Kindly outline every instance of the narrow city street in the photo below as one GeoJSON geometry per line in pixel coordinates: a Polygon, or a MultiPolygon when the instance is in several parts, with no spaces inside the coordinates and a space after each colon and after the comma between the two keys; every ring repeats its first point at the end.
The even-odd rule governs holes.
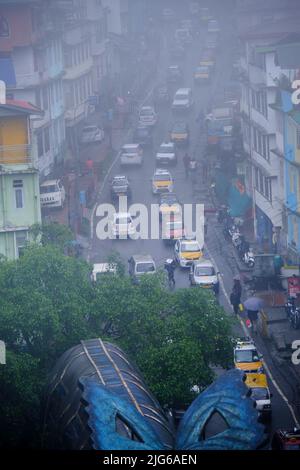
{"type": "MultiPolygon", "coordinates": [[[[196,119],[200,111],[205,114],[211,103],[222,95],[224,88],[229,81],[232,68],[232,52],[235,38],[230,21],[226,16],[219,18],[221,29],[220,49],[217,58],[216,71],[213,76],[211,84],[207,86],[195,86],[193,78],[193,73],[198,63],[205,33],[203,28],[200,34],[188,48],[186,56],[180,63],[184,71],[184,79],[181,85],[193,89],[195,105],[187,117],[179,118],[188,121],[191,137],[188,151],[189,155],[195,155],[200,162],[204,159],[205,136],[196,119]]],[[[155,169],[155,155],[158,147],[163,141],[167,141],[172,124],[176,119],[169,106],[158,108],[158,122],[154,131],[154,142],[153,149],[145,151],[143,168],[134,169],[124,169],[119,166],[119,160],[115,163],[105,181],[98,198],[96,206],[103,203],[111,203],[109,181],[114,175],[126,174],[130,180],[132,191],[132,203],[138,203],[145,204],[149,209],[151,204],[157,203],[157,199],[151,192],[151,178],[155,169]]],[[[162,268],[166,259],[173,256],[173,247],[167,247],[162,240],[99,240],[96,235],[96,227],[99,220],[94,211],[94,215],[92,227],[92,239],[89,251],[89,261],[93,263],[105,261],[111,251],[119,251],[126,265],[131,255],[138,254],[151,254],[158,267],[162,268]]],[[[229,315],[233,315],[229,300],[233,277],[238,274],[238,268],[233,256],[230,244],[223,239],[220,228],[217,223],[215,213],[207,214],[206,222],[208,229],[205,240],[205,252],[215,263],[221,274],[222,279],[219,300],[229,315]]],[[[282,383],[282,379],[269,360],[263,341],[259,338],[257,343],[265,357],[266,364],[271,374],[269,378],[273,409],[272,426],[272,432],[278,428],[291,428],[297,424],[291,413],[289,403],[292,399],[292,392],[286,384],[282,383]]],[[[181,203],[204,203],[206,207],[211,207],[212,203],[210,198],[209,181],[203,181],[200,172],[197,188],[197,193],[193,194],[191,182],[186,178],[182,159],[185,149],[179,151],[178,165],[170,169],[174,182],[174,191],[181,203]]],[[[174,29],[170,26],[164,30],[164,44],[157,70],[157,75],[153,85],[165,79],[167,66],[175,62],[170,59],[169,50],[173,40],[174,29]]],[[[175,274],[177,288],[189,288],[188,271],[177,268],[175,274]]],[[[245,332],[240,324],[236,321],[234,329],[235,333],[240,336],[245,336],[245,332]]],[[[151,90],[145,90],[145,104],[151,104],[151,90]]],[[[130,130],[127,142],[122,143],[130,143],[130,130]]],[[[174,85],[173,92],[180,87],[174,85]]]]}

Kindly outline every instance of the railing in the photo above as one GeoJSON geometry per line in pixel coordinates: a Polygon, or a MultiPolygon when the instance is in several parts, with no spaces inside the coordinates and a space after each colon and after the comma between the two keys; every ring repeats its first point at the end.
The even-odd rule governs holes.
{"type": "Polygon", "coordinates": [[[34,159],[32,153],[32,148],[30,144],[25,145],[8,145],[0,146],[0,164],[9,165],[26,165],[34,163],[34,159]]]}

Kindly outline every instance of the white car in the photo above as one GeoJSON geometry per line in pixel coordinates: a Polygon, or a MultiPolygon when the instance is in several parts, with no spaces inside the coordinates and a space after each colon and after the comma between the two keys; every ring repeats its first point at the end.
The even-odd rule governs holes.
{"type": "Polygon", "coordinates": [[[201,247],[196,239],[183,238],[176,241],[174,249],[175,258],[179,265],[183,268],[188,268],[193,265],[193,261],[200,260],[203,255],[203,248],[201,247]]]}
{"type": "Polygon", "coordinates": [[[201,259],[203,260],[193,262],[193,263],[190,269],[190,281],[191,285],[196,285],[205,288],[212,289],[217,295],[219,291],[219,274],[216,270],[212,262],[206,259],[201,259]]]}
{"type": "Polygon", "coordinates": [[[91,126],[86,126],[82,128],[81,135],[81,144],[86,144],[91,143],[102,142],[104,139],[104,131],[96,126],[94,125],[89,125],[91,126]]]}
{"type": "Polygon", "coordinates": [[[134,282],[138,282],[140,277],[143,275],[148,275],[155,274],[156,272],[156,267],[155,263],[151,255],[138,254],[140,255],[134,255],[128,260],[129,266],[129,274],[133,280],[134,282]]]}
{"type": "Polygon", "coordinates": [[[162,169],[157,169],[154,174],[152,178],[152,190],[153,194],[160,194],[166,192],[172,192],[173,190],[173,180],[171,175],[169,171],[162,169]]]}
{"type": "Polygon", "coordinates": [[[126,166],[142,165],[143,161],[143,150],[140,144],[133,143],[131,144],[126,144],[122,146],[121,151],[120,161],[121,165],[126,166]]]}
{"type": "Polygon", "coordinates": [[[212,19],[208,21],[208,32],[214,32],[218,33],[220,30],[219,25],[217,20],[212,19]]]}
{"type": "Polygon", "coordinates": [[[172,109],[175,110],[188,110],[192,107],[194,103],[193,101],[192,92],[191,88],[179,88],[175,94],[174,99],[172,105],[172,109]]]}
{"type": "Polygon", "coordinates": [[[159,164],[176,164],[177,162],[177,156],[175,146],[176,145],[172,142],[163,142],[160,146],[156,155],[156,162],[159,164]]]}
{"type": "Polygon", "coordinates": [[[130,213],[124,212],[118,212],[113,215],[113,218],[111,226],[111,233],[114,238],[125,238],[125,239],[135,234],[136,230],[130,213]]]}
{"type": "Polygon", "coordinates": [[[153,107],[151,106],[144,106],[140,109],[139,116],[139,125],[146,126],[153,126],[156,124],[157,120],[157,115],[153,107]]]}
{"type": "Polygon", "coordinates": [[[40,185],[40,199],[41,207],[58,207],[63,208],[66,196],[64,187],[59,179],[55,180],[48,180],[44,182],[40,185]]]}

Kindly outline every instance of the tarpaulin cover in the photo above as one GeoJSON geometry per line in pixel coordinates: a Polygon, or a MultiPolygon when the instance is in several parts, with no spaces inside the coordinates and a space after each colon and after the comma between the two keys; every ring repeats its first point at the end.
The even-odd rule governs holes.
{"type": "Polygon", "coordinates": [[[0,57],[0,80],[4,81],[7,87],[8,86],[16,86],[16,79],[14,67],[12,59],[9,57],[0,57]]]}
{"type": "Polygon", "coordinates": [[[252,204],[252,200],[243,188],[243,185],[237,180],[229,187],[228,200],[228,204],[231,217],[243,217],[252,204]]]}

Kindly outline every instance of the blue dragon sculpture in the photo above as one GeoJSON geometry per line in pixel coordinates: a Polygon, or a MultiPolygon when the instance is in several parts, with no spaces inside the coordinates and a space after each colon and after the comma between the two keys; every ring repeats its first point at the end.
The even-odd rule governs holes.
{"type": "Polygon", "coordinates": [[[134,369],[126,356],[117,346],[95,339],[84,342],[68,351],[60,358],[53,371],[49,386],[45,420],[45,434],[48,446],[58,448],[116,450],[250,450],[258,448],[264,440],[264,426],[258,422],[258,415],[243,379],[243,372],[235,369],[227,372],[219,378],[196,398],[185,413],[176,432],[171,417],[167,416],[153,396],[148,390],[138,371],[134,369]],[[222,431],[206,438],[204,429],[214,413],[218,413],[227,425],[222,431]]]}

